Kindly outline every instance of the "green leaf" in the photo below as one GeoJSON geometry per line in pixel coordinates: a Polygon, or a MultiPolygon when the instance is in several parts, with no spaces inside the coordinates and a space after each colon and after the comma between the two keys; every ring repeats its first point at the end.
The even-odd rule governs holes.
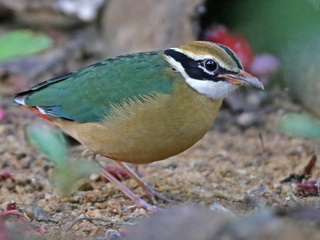
{"type": "Polygon", "coordinates": [[[77,181],[83,178],[88,176],[95,171],[96,171],[97,167],[95,163],[91,161],[85,160],[69,161],[67,155],[67,144],[64,136],[61,131],[52,128],[46,125],[42,124],[32,125],[27,127],[27,134],[29,141],[43,153],[47,156],[47,158],[55,164],[54,170],[52,178],[56,187],[60,190],[63,195],[70,195],[77,181]]]}
{"type": "Polygon", "coordinates": [[[0,37],[0,62],[3,61],[11,60],[11,59],[39,53],[49,48],[53,45],[51,38],[46,35],[42,33],[36,33],[32,31],[28,30],[14,30],[7,33],[0,37]]]}
{"type": "Polygon", "coordinates": [[[78,180],[89,176],[89,175],[97,170],[97,166],[94,162],[86,160],[78,160],[76,161],[68,162],[64,164],[60,164],[55,167],[54,170],[52,177],[56,187],[59,189],[64,196],[69,195],[71,194],[78,180]]]}
{"type": "Polygon", "coordinates": [[[288,135],[312,139],[319,139],[320,137],[320,122],[318,119],[311,115],[304,113],[290,113],[286,114],[278,120],[277,125],[277,129],[281,132],[288,135]]]}
{"type": "Polygon", "coordinates": [[[42,124],[32,125],[28,126],[26,131],[29,140],[35,147],[39,148],[40,151],[47,156],[47,158],[51,161],[56,165],[63,164],[67,161],[67,144],[65,139],[61,131],[55,130],[46,125],[42,124]]]}

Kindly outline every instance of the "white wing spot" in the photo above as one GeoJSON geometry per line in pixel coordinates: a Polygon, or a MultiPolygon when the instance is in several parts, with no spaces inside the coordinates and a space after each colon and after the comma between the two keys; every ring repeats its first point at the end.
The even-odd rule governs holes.
{"type": "Polygon", "coordinates": [[[20,96],[14,98],[14,102],[15,102],[21,105],[26,105],[25,102],[25,100],[26,96],[24,95],[20,96]]]}
{"type": "Polygon", "coordinates": [[[36,108],[38,109],[41,114],[47,115],[47,114],[43,108],[42,110],[42,108],[37,106],[36,108]]]}

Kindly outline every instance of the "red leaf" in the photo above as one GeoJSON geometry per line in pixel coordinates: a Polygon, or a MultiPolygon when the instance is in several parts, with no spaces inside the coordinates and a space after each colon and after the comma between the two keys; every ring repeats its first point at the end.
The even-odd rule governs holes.
{"type": "Polygon", "coordinates": [[[7,204],[6,209],[6,211],[15,210],[17,210],[17,203],[15,201],[11,201],[7,204]]]}
{"type": "Polygon", "coordinates": [[[12,175],[8,172],[4,172],[0,173],[0,181],[2,181],[8,179],[12,179],[12,175]]]}
{"type": "Polygon", "coordinates": [[[305,196],[318,196],[319,192],[319,190],[318,181],[314,181],[316,180],[312,181],[308,181],[303,183],[297,184],[297,191],[300,195],[305,196]]]}

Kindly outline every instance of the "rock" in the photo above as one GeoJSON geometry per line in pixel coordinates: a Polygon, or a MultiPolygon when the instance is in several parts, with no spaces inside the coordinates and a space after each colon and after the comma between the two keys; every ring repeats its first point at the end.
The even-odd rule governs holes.
{"type": "Polygon", "coordinates": [[[8,15],[14,19],[18,23],[22,23],[24,26],[48,28],[48,26],[52,27],[69,28],[76,26],[80,24],[92,22],[98,18],[99,10],[104,7],[104,0],[44,0],[40,1],[36,0],[0,0],[0,16],[4,16],[8,15]]]}
{"type": "Polygon", "coordinates": [[[168,0],[148,0],[150,1],[138,0],[134,1],[128,0],[110,0],[103,14],[102,22],[103,32],[105,40],[105,53],[110,57],[134,52],[149,51],[163,49],[170,47],[175,46],[195,40],[197,36],[197,30],[194,30],[193,21],[196,16],[196,9],[204,0],[178,0],[174,1],[168,0]]]}
{"type": "Polygon", "coordinates": [[[56,8],[61,11],[67,15],[75,16],[81,20],[85,22],[89,22],[95,20],[97,17],[99,9],[103,6],[104,2],[104,0],[58,0],[56,3],[56,8]]]}
{"type": "Polygon", "coordinates": [[[177,207],[160,212],[146,219],[141,220],[137,225],[129,227],[126,232],[126,240],[147,240],[151,239],[156,240],[191,240],[200,239],[204,240],[215,239],[220,239],[220,233],[234,217],[226,213],[218,211],[214,212],[207,208],[192,206],[179,206],[177,207]]]}

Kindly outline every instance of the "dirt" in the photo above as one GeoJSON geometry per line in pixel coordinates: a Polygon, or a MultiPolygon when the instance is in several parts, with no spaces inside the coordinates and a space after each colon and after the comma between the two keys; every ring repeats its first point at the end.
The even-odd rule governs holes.
{"type": "MultiPolygon", "coordinates": [[[[130,166],[137,171],[150,186],[174,202],[157,201],[156,206],[163,210],[153,214],[141,208],[133,208],[131,200],[112,184],[96,173],[79,181],[71,196],[63,196],[55,186],[52,177],[55,170],[54,165],[29,142],[26,136],[26,127],[32,124],[50,124],[24,108],[12,105],[12,98],[15,92],[23,90],[43,80],[81,68],[102,59],[106,50],[116,51],[116,47],[102,42],[100,28],[108,28],[104,32],[122,29],[119,24],[94,24],[78,28],[79,19],[64,16],[48,15],[48,11],[36,13],[23,10],[26,15],[9,8],[6,14],[19,21],[32,27],[34,21],[37,27],[45,26],[43,30],[55,41],[54,47],[45,53],[0,64],[0,240],[48,239],[143,240],[158,240],[260,239],[281,239],[285,240],[320,239],[320,231],[319,162],[311,163],[319,154],[319,145],[309,140],[282,135],[277,131],[276,122],[285,111],[300,111],[301,107],[290,100],[283,89],[277,90],[268,85],[264,96],[257,89],[243,94],[238,92],[228,99],[215,124],[205,137],[194,146],[185,152],[166,160],[146,165],[130,166]],[[299,181],[305,182],[313,180],[311,186],[299,186],[299,181]],[[52,29],[51,25],[60,25],[61,30],[52,29]]],[[[76,164],[85,148],[71,140],[69,152],[70,159],[76,164]]],[[[157,31],[157,39],[168,38],[167,29],[163,28],[164,33],[145,20],[146,10],[140,17],[148,23],[144,29],[148,33],[157,31]]],[[[157,45],[155,41],[142,37],[143,41],[136,40],[137,35],[135,31],[129,31],[133,34],[120,39],[130,39],[129,43],[147,46],[147,40],[157,45]]],[[[131,178],[121,181],[136,193],[142,195],[142,191],[131,178]]],[[[180,11],[182,16],[163,11],[170,17],[184,20],[176,22],[186,26],[184,18],[190,15],[180,11]]],[[[189,41],[189,25],[186,34],[177,34],[179,42],[189,41]]],[[[112,161],[98,156],[98,160],[109,166],[116,166],[112,161]]],[[[123,43],[114,40],[114,35],[109,33],[110,41],[115,45],[123,43]]],[[[168,29],[172,28],[172,21],[166,21],[168,29]]],[[[131,10],[140,12],[142,8],[138,7],[131,10]]],[[[117,14],[120,20],[124,19],[122,14],[117,14]]],[[[209,14],[211,24],[214,17],[209,14]]],[[[272,83],[277,83],[279,79],[273,79],[272,83]]],[[[127,8],[118,9],[127,12],[127,8]]],[[[126,27],[128,21],[122,21],[126,27]]],[[[176,46],[175,41],[169,46],[176,46]]],[[[152,20],[157,18],[150,14],[152,20]]],[[[132,29],[142,28],[138,25],[132,29]]]]}
{"type": "MultiPolygon", "coordinates": [[[[275,123],[281,113],[287,109],[298,108],[287,99],[283,99],[267,104],[260,112],[262,124],[244,129],[235,124],[236,115],[229,113],[227,109],[222,111],[215,127],[200,141],[193,147],[185,152],[166,160],[147,165],[139,165],[138,171],[145,181],[158,192],[177,202],[171,203],[158,201],[157,206],[163,209],[169,209],[174,206],[182,204],[192,205],[197,204],[210,207],[219,206],[237,215],[247,214],[258,208],[265,207],[312,206],[318,206],[320,201],[319,196],[298,196],[296,189],[296,184],[291,182],[281,184],[280,182],[292,173],[301,174],[312,156],[318,152],[318,145],[308,140],[295,138],[282,135],[276,131],[275,123]]],[[[108,228],[126,232],[127,225],[131,225],[151,214],[143,209],[128,208],[133,205],[130,200],[112,184],[105,181],[95,173],[88,179],[81,180],[79,186],[71,196],[63,197],[50,181],[53,169],[53,165],[45,157],[32,147],[25,137],[25,127],[35,121],[40,121],[25,109],[9,105],[10,97],[6,95],[4,102],[6,117],[0,124],[0,160],[1,168],[0,175],[7,173],[10,177],[0,180],[0,206],[4,211],[10,202],[14,201],[17,205],[17,209],[26,215],[28,224],[46,229],[44,235],[35,233],[37,230],[31,231],[34,236],[42,237],[57,236],[52,239],[59,239],[66,234],[69,239],[78,239],[78,237],[90,237],[104,236],[108,228]]],[[[75,157],[80,156],[84,148],[79,145],[74,145],[70,150],[71,156],[75,157]]],[[[137,193],[142,194],[136,183],[129,179],[122,182],[137,193]]],[[[314,167],[312,174],[313,178],[319,177],[319,167],[314,167]]],[[[100,161],[105,161],[112,166],[112,161],[99,158],[100,161]]],[[[15,217],[10,216],[11,221],[17,224],[15,217]]],[[[17,227],[13,232],[25,232],[17,227]]]]}

